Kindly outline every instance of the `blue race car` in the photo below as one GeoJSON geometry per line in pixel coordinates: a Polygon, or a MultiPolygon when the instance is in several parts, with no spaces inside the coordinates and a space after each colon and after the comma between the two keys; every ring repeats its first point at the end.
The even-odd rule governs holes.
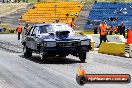
{"type": "Polygon", "coordinates": [[[85,62],[86,57],[86,53],[91,49],[91,40],[89,39],[85,36],[76,34],[71,27],[66,24],[54,23],[52,24],[37,24],[33,25],[29,31],[26,35],[22,42],[24,55],[26,57],[31,57],[33,52],[40,54],[42,60],[46,61],[48,57],[58,56],[61,57],[65,57],[70,54],[76,56],[78,56],[81,61],[84,62],[85,62]]]}

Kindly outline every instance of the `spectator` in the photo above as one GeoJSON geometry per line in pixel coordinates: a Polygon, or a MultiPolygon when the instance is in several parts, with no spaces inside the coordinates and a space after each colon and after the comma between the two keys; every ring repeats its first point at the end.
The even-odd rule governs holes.
{"type": "Polygon", "coordinates": [[[93,23],[94,29],[94,34],[98,34],[98,30],[97,32],[98,28],[95,23],[96,22],[93,23]]]}
{"type": "Polygon", "coordinates": [[[59,19],[58,20],[57,18],[56,23],[59,23],[59,19]]]}
{"type": "Polygon", "coordinates": [[[113,26],[111,25],[109,29],[109,35],[112,35],[113,30],[113,26]]]}
{"type": "Polygon", "coordinates": [[[110,21],[113,21],[114,20],[111,16],[110,19],[110,21]]]}
{"type": "Polygon", "coordinates": [[[118,26],[116,26],[115,29],[115,34],[118,34],[119,30],[118,31],[118,26]]]}
{"type": "Polygon", "coordinates": [[[123,35],[125,39],[125,27],[124,22],[122,22],[120,28],[119,27],[120,33],[120,35],[123,35]]]}
{"type": "Polygon", "coordinates": [[[71,20],[70,25],[71,27],[75,27],[76,26],[74,22],[75,20],[75,18],[72,18],[72,22],[71,20]]]}

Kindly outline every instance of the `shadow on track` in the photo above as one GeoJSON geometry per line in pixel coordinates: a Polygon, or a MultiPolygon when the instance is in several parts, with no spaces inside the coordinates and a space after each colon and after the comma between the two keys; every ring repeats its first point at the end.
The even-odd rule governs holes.
{"type": "Polygon", "coordinates": [[[36,63],[43,64],[70,64],[79,63],[83,63],[79,60],[77,60],[69,58],[57,57],[50,57],[46,60],[48,61],[43,62],[45,61],[41,60],[39,55],[34,56],[36,55],[31,56],[33,57],[27,58],[23,56],[25,55],[21,55],[19,56],[28,60],[32,61],[36,63]]]}

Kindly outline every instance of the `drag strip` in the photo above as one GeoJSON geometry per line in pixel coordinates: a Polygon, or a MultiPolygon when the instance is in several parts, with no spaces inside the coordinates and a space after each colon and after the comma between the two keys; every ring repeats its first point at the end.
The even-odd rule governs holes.
{"type": "Polygon", "coordinates": [[[16,45],[6,41],[0,41],[0,48],[1,48],[9,52],[18,53],[22,53],[22,47],[18,45],[16,45]]]}
{"type": "Polygon", "coordinates": [[[85,63],[81,63],[78,57],[73,57],[75,56],[70,55],[65,58],[54,57],[48,58],[49,59],[45,62],[44,62],[40,59],[39,55],[35,54],[30,58],[26,58],[23,56],[21,43],[17,39],[16,35],[0,35],[0,45],[0,88],[131,88],[132,84],[132,83],[126,84],[85,84],[84,86],[80,86],[76,81],[76,77],[77,69],[81,64],[88,74],[130,74],[132,77],[132,58],[127,58],[103,54],[98,53],[93,51],[88,53],[87,54],[87,58],[85,63]]]}
{"type": "Polygon", "coordinates": [[[0,34],[0,48],[9,52],[16,53],[22,53],[23,49],[22,51],[22,47],[21,40],[17,40],[17,34],[0,34]]]}
{"type": "Polygon", "coordinates": [[[77,85],[75,80],[73,83],[70,79],[70,77],[66,76],[66,74],[61,73],[55,70],[43,65],[38,64],[20,57],[19,56],[18,54],[10,53],[3,51],[3,53],[0,49],[1,54],[0,52],[1,59],[0,57],[0,77],[3,81],[0,82],[0,84],[4,84],[1,86],[4,88],[70,88],[70,87],[74,88],[78,88],[79,87],[78,83],[77,85]]]}

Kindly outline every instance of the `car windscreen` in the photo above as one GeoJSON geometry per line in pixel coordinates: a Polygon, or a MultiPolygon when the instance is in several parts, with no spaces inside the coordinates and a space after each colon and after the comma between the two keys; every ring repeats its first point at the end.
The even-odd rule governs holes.
{"type": "Polygon", "coordinates": [[[63,31],[64,30],[72,32],[73,30],[70,26],[63,24],[65,25],[47,25],[39,26],[39,28],[40,34],[45,33],[53,33],[57,31],[63,31]]]}
{"type": "Polygon", "coordinates": [[[65,30],[68,31],[73,31],[73,30],[70,26],[66,25],[52,25],[53,30],[58,31],[63,30],[61,31],[65,30]]]}
{"type": "Polygon", "coordinates": [[[39,28],[40,34],[45,33],[53,32],[51,25],[42,25],[44,26],[39,26],[39,28]]]}

